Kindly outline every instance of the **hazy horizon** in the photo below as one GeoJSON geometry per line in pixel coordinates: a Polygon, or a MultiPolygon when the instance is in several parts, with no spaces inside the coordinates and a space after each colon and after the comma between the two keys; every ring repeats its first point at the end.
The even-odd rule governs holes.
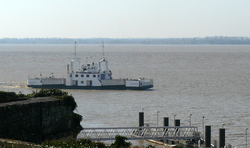
{"type": "Polygon", "coordinates": [[[225,36],[250,37],[250,16],[249,9],[250,1],[246,0],[238,0],[240,1],[231,0],[223,1],[219,0],[194,0],[190,1],[182,0],[131,0],[124,1],[120,0],[55,0],[51,1],[47,0],[40,1],[18,0],[10,0],[6,1],[0,1],[0,27],[0,38],[188,38],[214,36],[225,36]]]}

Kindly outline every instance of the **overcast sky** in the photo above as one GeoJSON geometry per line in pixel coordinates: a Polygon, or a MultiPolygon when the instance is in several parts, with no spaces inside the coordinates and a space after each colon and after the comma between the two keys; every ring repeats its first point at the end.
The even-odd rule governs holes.
{"type": "Polygon", "coordinates": [[[250,37],[250,0],[0,0],[0,38],[31,38],[35,37],[48,38],[52,37],[69,38],[91,38],[95,37],[112,38],[159,38],[182,37],[228,36],[241,36],[250,37]]]}

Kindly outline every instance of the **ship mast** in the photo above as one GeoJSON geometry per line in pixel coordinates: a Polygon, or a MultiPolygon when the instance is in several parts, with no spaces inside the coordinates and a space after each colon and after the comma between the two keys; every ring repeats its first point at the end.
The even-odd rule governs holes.
{"type": "Polygon", "coordinates": [[[75,59],[76,57],[76,40],[75,43],[75,47],[74,45],[75,53],[75,59]]]}
{"type": "Polygon", "coordinates": [[[103,40],[101,45],[103,54],[101,55],[103,56],[101,60],[99,62],[99,69],[102,70],[102,63],[106,64],[105,65],[105,69],[103,70],[108,71],[109,70],[108,67],[108,60],[105,59],[104,48],[104,43],[103,40]]]}
{"type": "Polygon", "coordinates": [[[72,73],[77,71],[78,70],[82,69],[81,68],[81,62],[79,58],[77,57],[76,50],[76,43],[78,42],[75,42],[75,47],[74,45],[75,53],[74,52],[75,57],[71,60],[71,71],[72,73]]]}
{"type": "Polygon", "coordinates": [[[104,53],[104,42],[102,40],[102,46],[101,44],[102,48],[103,56],[103,60],[105,60],[104,53]]]}

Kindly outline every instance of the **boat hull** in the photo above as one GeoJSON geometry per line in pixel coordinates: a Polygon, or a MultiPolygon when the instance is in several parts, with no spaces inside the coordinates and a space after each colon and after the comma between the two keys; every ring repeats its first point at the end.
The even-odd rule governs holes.
{"type": "Polygon", "coordinates": [[[145,90],[153,87],[153,85],[144,86],[136,87],[128,87],[124,85],[119,85],[103,86],[74,86],[58,85],[27,85],[28,87],[35,88],[39,88],[56,89],[78,89],[95,90],[145,90]]]}

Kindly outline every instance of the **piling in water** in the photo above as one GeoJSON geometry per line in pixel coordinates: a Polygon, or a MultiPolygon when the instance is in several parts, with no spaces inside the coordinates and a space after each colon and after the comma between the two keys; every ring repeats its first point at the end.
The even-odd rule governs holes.
{"type": "Polygon", "coordinates": [[[169,118],[168,117],[164,117],[163,124],[163,126],[169,126],[169,118]]]}
{"type": "Polygon", "coordinates": [[[211,147],[211,126],[205,126],[205,146],[207,147],[211,147]]]}
{"type": "Polygon", "coordinates": [[[225,144],[225,128],[220,128],[219,131],[219,148],[224,148],[225,144]]]}
{"type": "Polygon", "coordinates": [[[175,126],[180,126],[180,119],[175,119],[175,126]]]}
{"type": "Polygon", "coordinates": [[[143,127],[144,125],[144,112],[139,112],[139,127],[143,127]]]}

